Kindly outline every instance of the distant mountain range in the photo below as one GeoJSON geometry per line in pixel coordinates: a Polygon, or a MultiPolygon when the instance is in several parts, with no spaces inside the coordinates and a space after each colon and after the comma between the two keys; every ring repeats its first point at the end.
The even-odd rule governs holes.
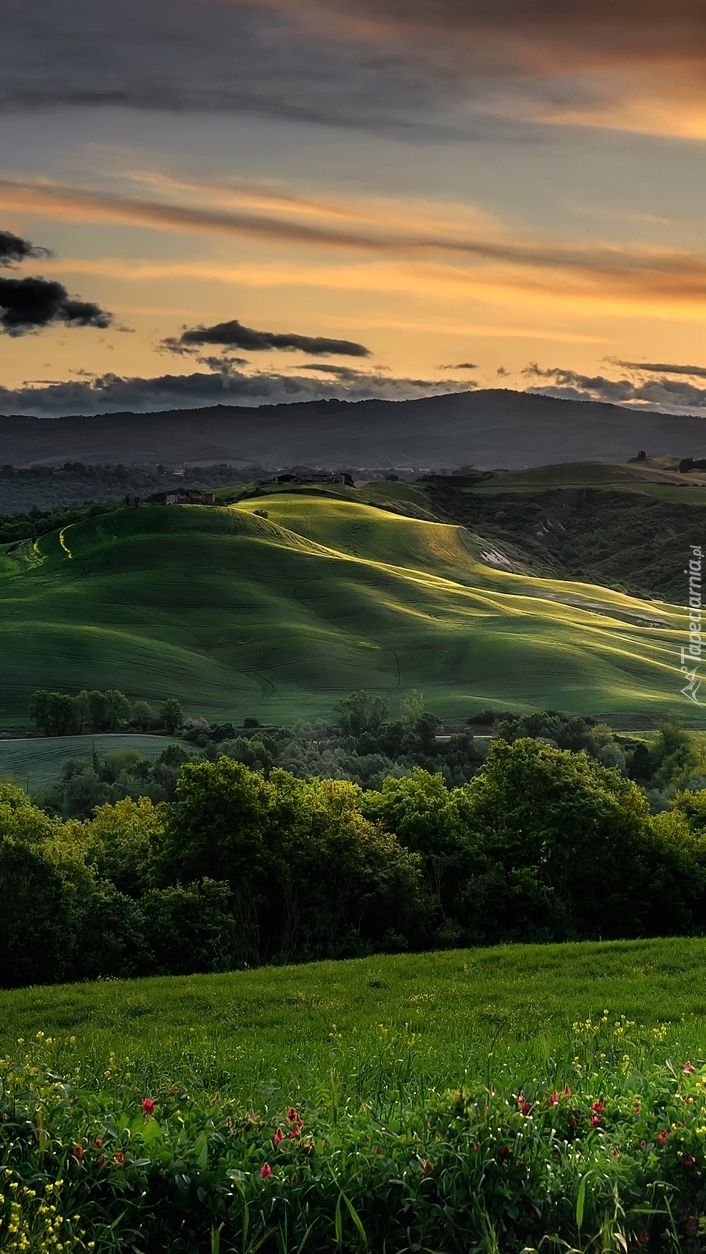
{"type": "Polygon", "coordinates": [[[706,422],[703,418],[630,410],[609,404],[571,401],[495,388],[398,402],[382,400],[351,402],[335,400],[249,407],[223,406],[189,410],[48,418],[0,415],[0,462],[6,464],[55,464],[67,461],[133,465],[225,462],[240,467],[254,465],[269,469],[297,464],[339,467],[455,468],[468,463],[481,468],[518,468],[588,460],[621,461],[644,449],[648,456],[663,454],[694,457],[706,455],[706,422]]]}

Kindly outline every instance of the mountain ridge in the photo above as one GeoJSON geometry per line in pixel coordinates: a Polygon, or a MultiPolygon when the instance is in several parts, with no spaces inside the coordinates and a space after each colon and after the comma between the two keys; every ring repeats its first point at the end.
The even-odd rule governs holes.
{"type": "Polygon", "coordinates": [[[171,464],[223,461],[238,466],[257,465],[268,469],[295,464],[342,466],[434,468],[472,464],[481,468],[517,469],[571,461],[614,461],[634,457],[641,448],[650,455],[701,456],[706,455],[706,423],[700,417],[631,410],[603,402],[583,402],[503,389],[489,389],[401,401],[378,400],[348,401],[335,399],[250,407],[220,405],[194,409],[48,417],[0,415],[0,443],[3,464],[52,464],[74,459],[90,464],[120,463],[135,465],[163,462],[171,464]]]}

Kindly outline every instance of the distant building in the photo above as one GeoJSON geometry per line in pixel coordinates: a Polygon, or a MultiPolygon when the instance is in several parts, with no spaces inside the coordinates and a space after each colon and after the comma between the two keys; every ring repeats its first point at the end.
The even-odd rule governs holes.
{"type": "Polygon", "coordinates": [[[165,500],[165,504],[170,505],[184,504],[203,505],[216,505],[215,493],[211,492],[203,492],[183,490],[176,492],[167,494],[165,500]]]}

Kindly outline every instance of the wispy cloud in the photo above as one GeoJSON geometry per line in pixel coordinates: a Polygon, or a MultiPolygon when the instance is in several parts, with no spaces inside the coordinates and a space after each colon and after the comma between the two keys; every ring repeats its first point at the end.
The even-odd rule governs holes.
{"type": "Polygon", "coordinates": [[[397,225],[386,210],[376,222],[371,208],[366,223],[342,224],[339,215],[327,217],[320,206],[315,220],[302,220],[301,214],[270,214],[208,208],[97,192],[50,182],[28,182],[0,179],[0,205],[75,221],[104,221],[185,232],[222,235],[309,247],[314,245],[333,253],[402,260],[409,264],[443,267],[444,282],[510,289],[561,300],[580,300],[587,309],[591,302],[610,301],[702,306],[706,298],[706,256],[676,248],[620,245],[598,241],[574,244],[513,237],[499,222],[493,232],[472,233],[454,216],[445,222],[440,211],[436,223],[425,217],[415,226],[408,211],[397,225]]]}

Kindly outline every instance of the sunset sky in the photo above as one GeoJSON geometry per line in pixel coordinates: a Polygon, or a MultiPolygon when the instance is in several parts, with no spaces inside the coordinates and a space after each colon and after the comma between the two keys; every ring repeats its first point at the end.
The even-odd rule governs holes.
{"type": "Polygon", "coordinates": [[[527,388],[696,413],[706,411],[706,6],[696,0],[333,0],[0,0],[3,33],[0,42],[0,234],[0,258],[0,411],[45,414],[307,399],[316,396],[412,396],[473,386],[527,388]]]}

